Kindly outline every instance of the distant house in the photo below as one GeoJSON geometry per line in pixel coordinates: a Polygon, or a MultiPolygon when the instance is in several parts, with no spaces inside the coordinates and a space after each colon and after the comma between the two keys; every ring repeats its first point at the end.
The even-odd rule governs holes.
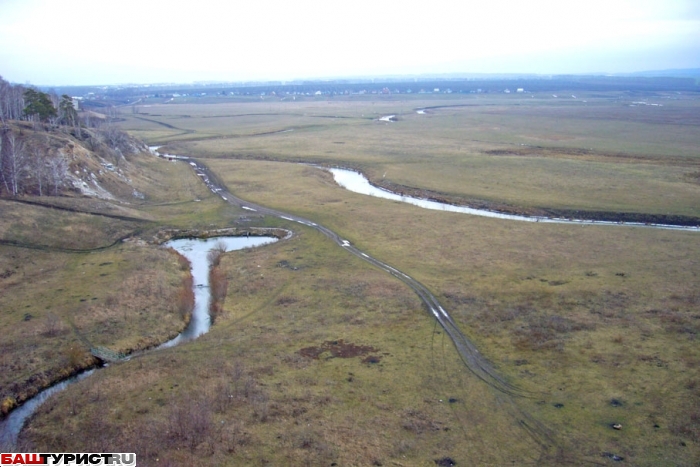
{"type": "Polygon", "coordinates": [[[516,92],[518,93],[522,93],[524,92],[524,88],[517,88],[516,92]]]}
{"type": "Polygon", "coordinates": [[[504,93],[508,94],[512,92],[508,89],[506,89],[505,88],[504,93]]]}

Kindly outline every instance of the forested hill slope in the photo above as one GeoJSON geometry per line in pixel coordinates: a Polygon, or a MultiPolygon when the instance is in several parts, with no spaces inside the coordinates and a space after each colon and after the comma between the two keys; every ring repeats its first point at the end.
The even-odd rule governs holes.
{"type": "Polygon", "coordinates": [[[7,121],[0,129],[0,197],[14,197],[26,195],[45,196],[87,196],[108,199],[118,199],[141,198],[141,194],[132,187],[129,175],[129,157],[149,150],[143,143],[109,125],[97,128],[70,127],[19,121],[7,121]]]}

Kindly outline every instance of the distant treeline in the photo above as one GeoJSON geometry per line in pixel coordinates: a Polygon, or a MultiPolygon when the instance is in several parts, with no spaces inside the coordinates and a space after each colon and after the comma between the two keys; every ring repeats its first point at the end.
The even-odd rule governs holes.
{"type": "MultiPolygon", "coordinates": [[[[319,91],[324,94],[337,94],[366,92],[417,93],[423,91],[427,93],[439,92],[468,93],[478,92],[485,93],[502,93],[507,89],[514,92],[520,87],[528,92],[590,91],[601,92],[609,91],[630,92],[647,92],[672,91],[699,92],[700,88],[693,78],[657,78],[635,77],[562,77],[554,79],[534,79],[456,80],[440,80],[430,81],[355,83],[313,82],[291,85],[264,85],[234,88],[222,86],[218,88],[212,87],[205,91],[209,93],[224,92],[236,92],[240,94],[269,94],[273,91],[277,94],[295,93],[312,94],[319,91]]],[[[201,88],[183,88],[171,91],[181,94],[203,92],[201,88]]]]}
{"type": "Polygon", "coordinates": [[[175,94],[192,96],[226,94],[248,95],[275,94],[279,95],[294,94],[306,94],[313,95],[318,92],[324,95],[354,94],[364,92],[373,93],[418,93],[422,91],[432,93],[438,88],[439,92],[468,93],[502,93],[507,89],[511,91],[521,88],[528,92],[560,92],[564,91],[625,92],[639,93],[648,92],[700,92],[700,86],[695,78],[687,77],[607,76],[559,75],[550,77],[534,76],[460,79],[454,78],[425,78],[374,80],[346,80],[306,81],[289,83],[277,82],[254,83],[178,84],[141,86],[105,87],[64,87],[59,90],[76,95],[85,95],[91,93],[100,98],[119,103],[133,102],[134,99],[149,96],[166,96],[175,94]]]}

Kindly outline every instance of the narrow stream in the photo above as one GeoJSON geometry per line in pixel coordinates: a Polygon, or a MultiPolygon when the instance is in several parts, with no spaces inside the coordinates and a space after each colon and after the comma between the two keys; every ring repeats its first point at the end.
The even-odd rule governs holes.
{"type": "MultiPolygon", "coordinates": [[[[260,246],[278,241],[275,237],[256,236],[254,237],[215,237],[204,239],[177,239],[166,242],[164,246],[173,248],[184,256],[190,261],[194,287],[195,305],[190,322],[185,330],[173,339],[157,347],[156,349],[167,348],[196,338],[209,330],[211,323],[209,313],[210,296],[209,291],[209,264],[207,255],[210,250],[220,245],[227,251],[240,250],[246,248],[260,246]]],[[[40,405],[53,395],[63,390],[72,384],[86,378],[99,369],[93,369],[56,384],[44,390],[11,412],[0,424],[0,447],[5,453],[16,445],[18,435],[27,419],[33,414],[40,405]]]]}
{"type": "Polygon", "coordinates": [[[700,231],[700,227],[667,225],[663,224],[652,224],[575,219],[553,218],[537,216],[526,216],[502,213],[488,210],[471,208],[466,206],[458,206],[430,200],[400,195],[384,189],[373,186],[363,174],[348,169],[332,168],[328,169],[333,175],[336,182],[341,186],[356,193],[383,198],[395,201],[403,202],[427,209],[468,214],[478,216],[518,221],[564,224],[589,225],[616,225],[639,226],[675,230],[700,231]]]}

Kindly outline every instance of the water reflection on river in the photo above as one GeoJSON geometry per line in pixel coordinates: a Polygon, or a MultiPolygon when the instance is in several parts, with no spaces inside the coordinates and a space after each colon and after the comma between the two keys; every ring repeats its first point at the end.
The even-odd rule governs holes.
{"type": "Polygon", "coordinates": [[[277,241],[276,237],[214,237],[205,239],[177,239],[167,242],[163,246],[173,248],[188,259],[191,263],[191,270],[193,278],[195,301],[195,305],[189,325],[179,336],[159,346],[163,348],[170,347],[184,341],[191,340],[208,331],[211,323],[209,312],[210,299],[209,286],[209,262],[207,258],[209,251],[221,245],[226,251],[230,251],[259,246],[277,241]]]}
{"type": "Polygon", "coordinates": [[[328,169],[333,175],[336,182],[341,186],[353,192],[407,203],[427,209],[468,214],[478,216],[519,221],[565,224],[590,225],[620,225],[618,224],[661,228],[666,229],[700,231],[699,227],[674,226],[670,225],[654,224],[649,225],[640,223],[569,219],[532,216],[525,216],[501,213],[493,211],[472,208],[465,206],[459,206],[423,199],[400,195],[371,185],[366,177],[360,173],[345,169],[332,168],[328,169]]]}
{"type": "MultiPolygon", "coordinates": [[[[207,332],[210,328],[209,305],[210,301],[209,286],[209,264],[207,255],[210,250],[220,245],[224,246],[226,251],[231,251],[273,243],[279,239],[269,236],[255,237],[214,237],[206,239],[176,239],[165,243],[165,247],[170,247],[176,250],[188,259],[191,263],[195,297],[195,306],[191,320],[187,327],[180,335],[157,348],[163,348],[170,347],[195,338],[207,332]]],[[[69,379],[61,382],[41,392],[10,413],[7,418],[0,423],[0,448],[6,452],[14,448],[19,434],[25,422],[36,410],[41,404],[54,394],[60,392],[71,384],[87,377],[97,370],[91,370],[69,379]]]]}

